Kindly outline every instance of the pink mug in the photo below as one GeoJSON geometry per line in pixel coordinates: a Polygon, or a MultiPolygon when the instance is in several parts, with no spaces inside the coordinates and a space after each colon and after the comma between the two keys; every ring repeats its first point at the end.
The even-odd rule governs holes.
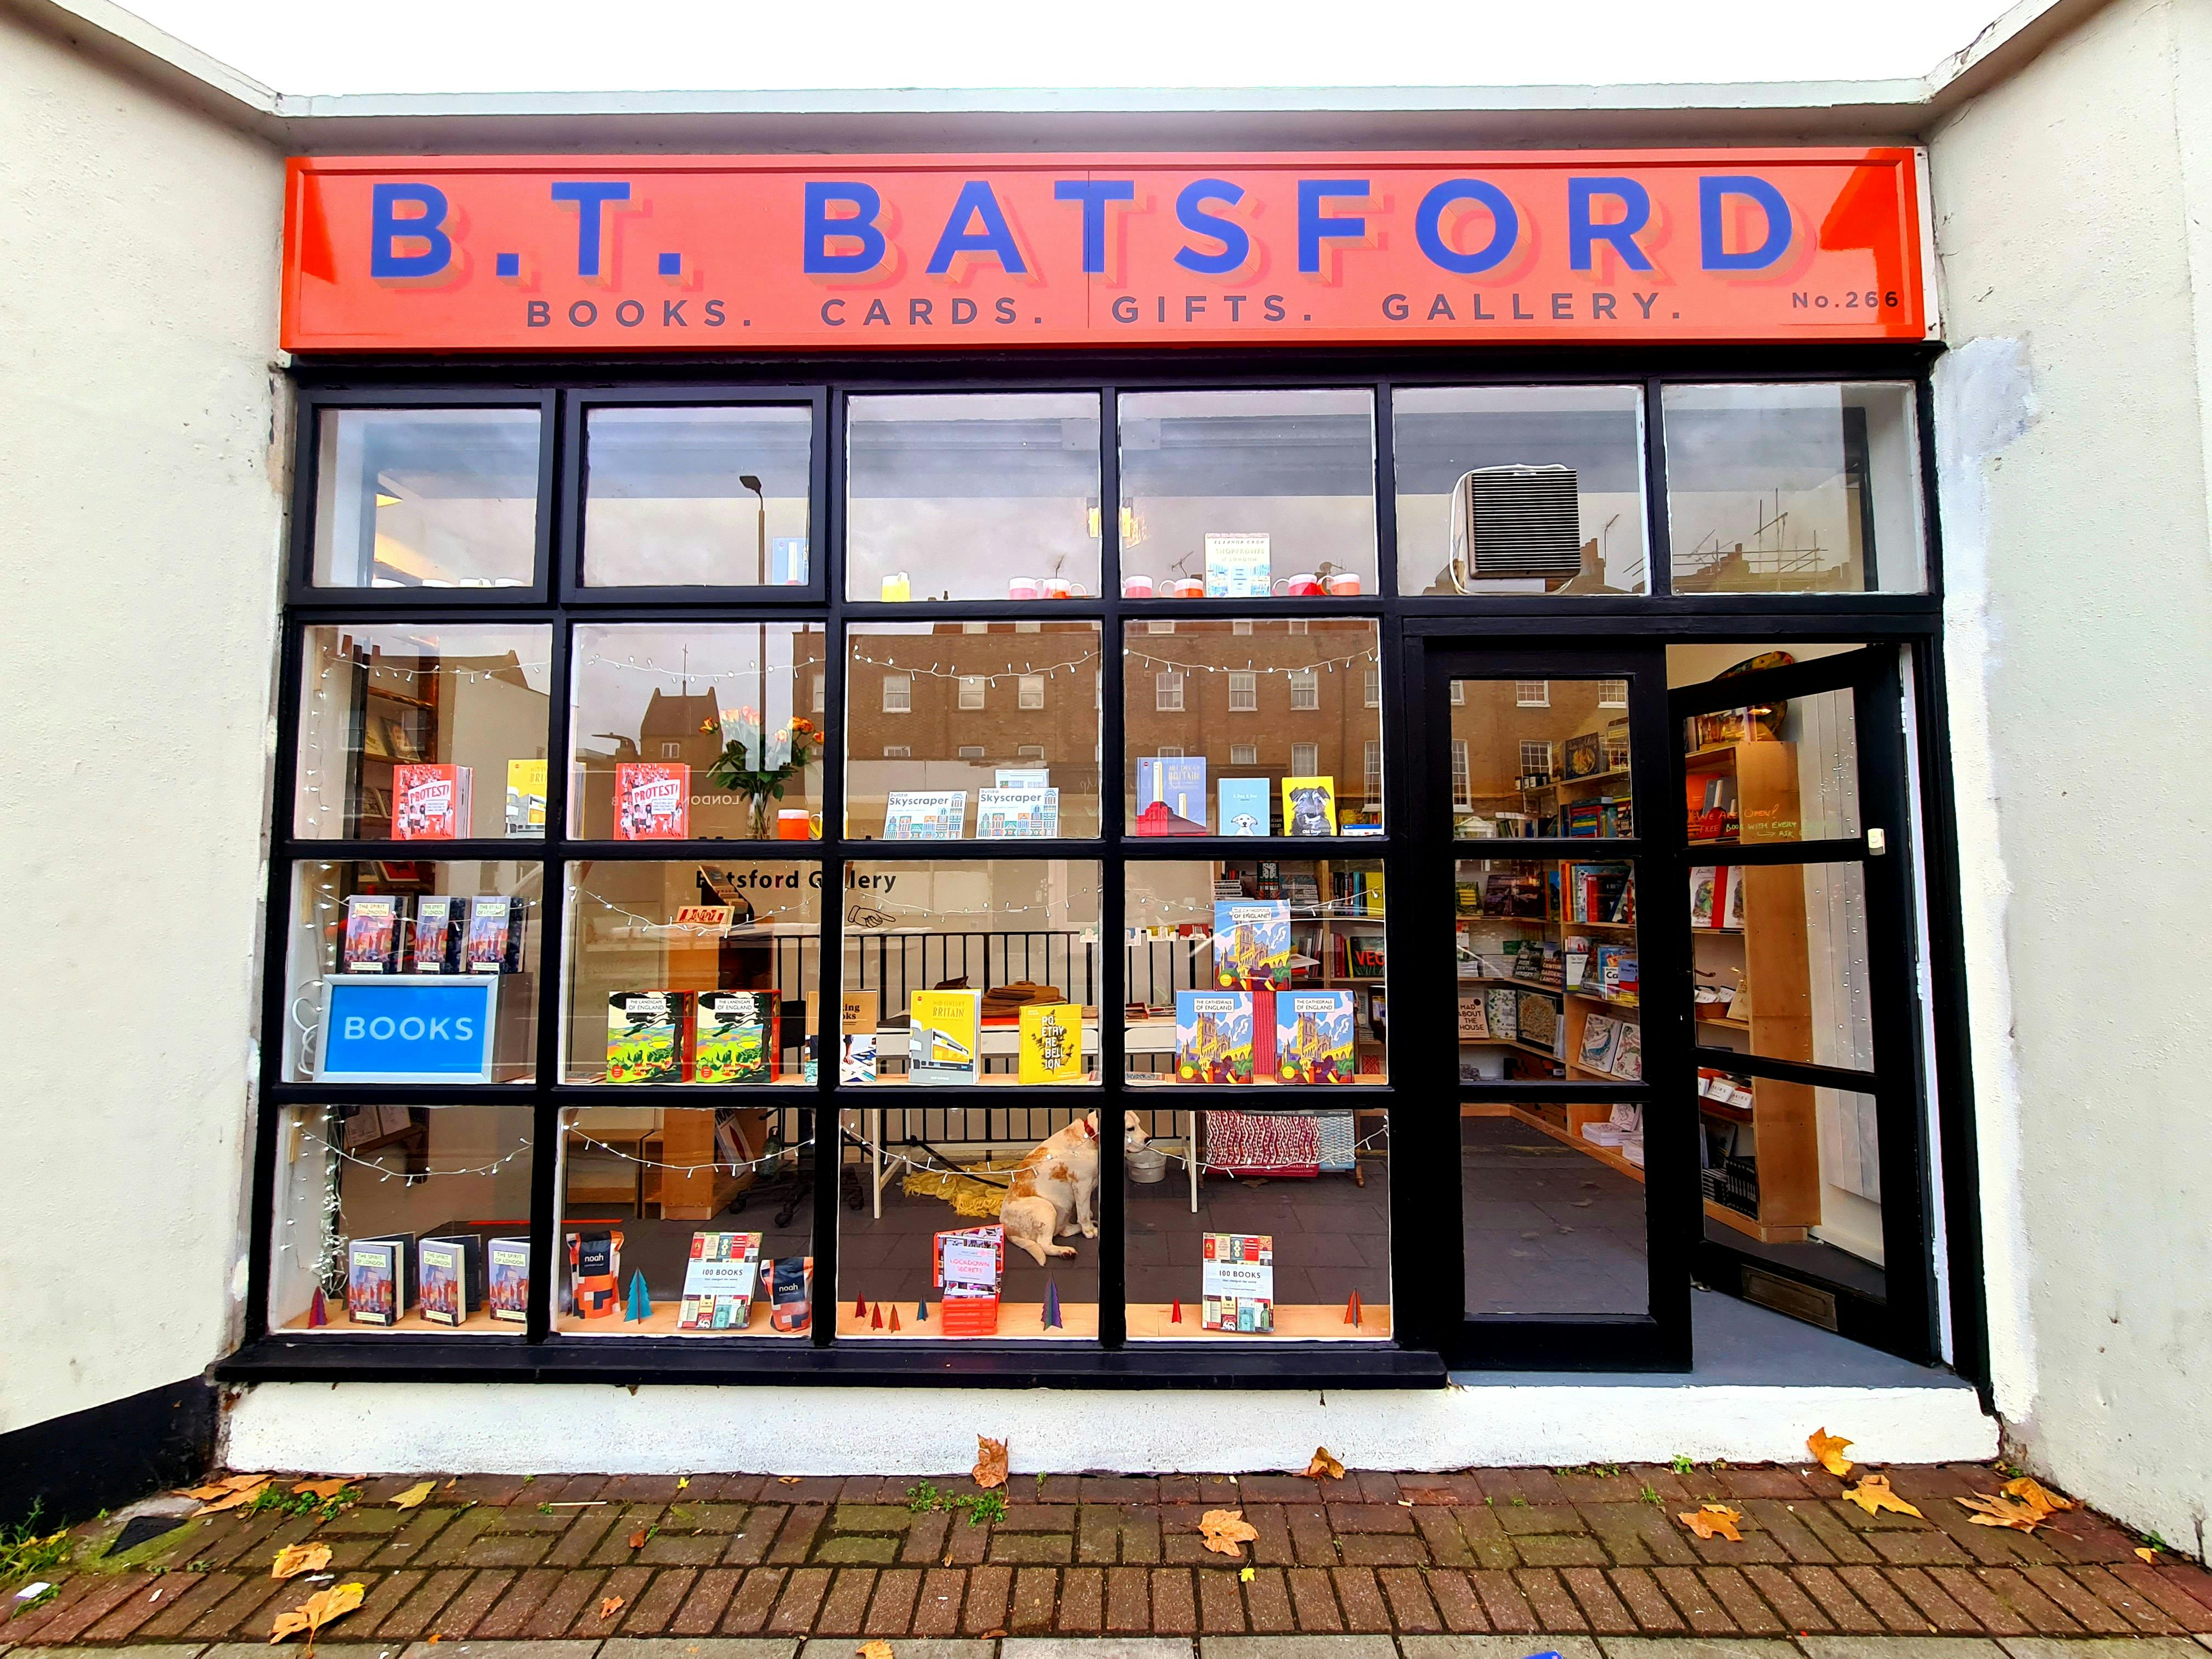
{"type": "Polygon", "coordinates": [[[1197,599],[1205,597],[1205,584],[1201,579],[1191,576],[1172,578],[1168,584],[1167,596],[1178,599],[1197,599]]]}
{"type": "Polygon", "coordinates": [[[1340,571],[1332,573],[1323,578],[1323,584],[1328,593],[1333,596],[1356,596],[1361,592],[1361,578],[1355,573],[1340,571]]]}
{"type": "Polygon", "coordinates": [[[1123,597],[1129,599],[1150,599],[1155,596],[1154,579],[1149,575],[1133,575],[1123,579],[1123,597]]]}
{"type": "Polygon", "coordinates": [[[1041,588],[1037,579],[1030,577],[1016,577],[1009,580],[1007,597],[1011,600],[1034,600],[1041,597],[1041,588]]]}
{"type": "Polygon", "coordinates": [[[1042,597],[1048,600],[1088,598],[1086,590],[1081,583],[1057,577],[1044,578],[1042,586],[1042,597]]]}
{"type": "Polygon", "coordinates": [[[1277,596],[1302,597],[1320,596],[1323,591],[1319,578],[1312,573],[1302,573],[1275,581],[1273,590],[1277,596]]]}

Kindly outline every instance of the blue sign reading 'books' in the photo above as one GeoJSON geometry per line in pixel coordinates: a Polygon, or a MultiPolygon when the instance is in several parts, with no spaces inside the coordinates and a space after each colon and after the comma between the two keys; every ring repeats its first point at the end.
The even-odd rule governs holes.
{"type": "Polygon", "coordinates": [[[490,1080],[497,978],[474,979],[339,977],[326,979],[318,1080],[404,1081],[490,1080]]]}

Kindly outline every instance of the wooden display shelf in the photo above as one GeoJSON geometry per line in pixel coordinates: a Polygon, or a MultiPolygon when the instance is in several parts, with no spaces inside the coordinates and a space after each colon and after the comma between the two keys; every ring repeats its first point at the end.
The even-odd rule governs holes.
{"type": "Polygon", "coordinates": [[[1723,1016],[1715,1017],[1698,1015],[1696,1018],[1696,1024],[1713,1025],[1732,1030],[1748,1032],[1753,1028],[1749,1021],[1723,1016]]]}
{"type": "Polygon", "coordinates": [[[927,1321],[916,1320],[916,1303],[869,1303],[870,1316],[855,1317],[850,1300],[841,1304],[837,1313],[837,1337],[890,1340],[933,1340],[985,1341],[1012,1339],[1025,1340],[1095,1340],[1099,1334],[1097,1305],[1063,1298],[1060,1306],[1061,1327],[1047,1330],[1042,1325],[1042,1302],[1000,1303],[997,1332],[988,1337],[945,1337],[938,1297],[931,1297],[927,1321]],[[877,1306],[883,1306],[887,1322],[890,1307],[898,1307],[902,1328],[896,1332],[872,1327],[872,1316],[877,1306]]]}
{"type": "Polygon", "coordinates": [[[1640,999],[1625,999],[1612,997],[1578,989],[1565,991],[1564,995],[1572,1000],[1593,1003],[1609,1008],[1635,1011],[1640,1010],[1640,999]]]}
{"type": "Polygon", "coordinates": [[[1639,1087],[1644,1080],[1640,1078],[1629,1078],[1613,1073],[1583,1066],[1577,1061],[1567,1060],[1563,1062],[1570,1072],[1590,1079],[1639,1087]]]}
{"type": "Polygon", "coordinates": [[[741,1329],[717,1331],[679,1331],[677,1327],[681,1312],[681,1296],[654,1299],[653,1313],[643,1322],[630,1322],[622,1318],[619,1301],[617,1311],[609,1316],[588,1319],[572,1315],[558,1316],[553,1328],[559,1335],[586,1338],[651,1335],[690,1340],[810,1340],[811,1330],[780,1331],[772,1327],[768,1303],[756,1300],[748,1328],[741,1329]]]}
{"type": "Polygon", "coordinates": [[[1393,1328],[1390,1304],[1363,1303],[1358,1327],[1346,1323],[1344,1304],[1275,1304],[1273,1332],[1266,1334],[1204,1330],[1201,1309],[1199,1300],[1185,1300],[1181,1304],[1182,1322],[1171,1322],[1174,1304],[1128,1304],[1126,1308],[1126,1330],[1131,1340],[1148,1340],[1261,1343],[1273,1341],[1383,1341],[1390,1339],[1393,1328]]]}
{"type": "Polygon", "coordinates": [[[522,1323],[495,1320],[487,1309],[480,1309],[457,1327],[425,1319],[419,1306],[407,1310],[392,1327],[354,1321],[346,1314],[342,1297],[331,1305],[328,1324],[319,1327],[310,1326],[306,1311],[286,1322],[282,1329],[296,1332],[387,1335],[412,1333],[434,1335],[510,1336],[520,1338],[525,1334],[522,1323]]]}

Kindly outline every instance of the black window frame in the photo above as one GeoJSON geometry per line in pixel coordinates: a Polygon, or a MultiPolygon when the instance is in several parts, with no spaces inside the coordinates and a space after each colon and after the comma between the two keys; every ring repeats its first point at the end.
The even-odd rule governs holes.
{"type": "MultiPolygon", "coordinates": [[[[1044,616],[1097,620],[1102,631],[1101,835],[1097,840],[902,844],[825,837],[787,855],[820,861],[833,894],[849,863],[905,859],[1068,858],[1099,863],[1102,942],[1121,925],[1127,862],[1313,852],[1310,840],[1130,837],[1124,823],[1123,624],[1153,618],[1371,617],[1381,633],[1386,835],[1333,848],[1380,862],[1399,894],[1451,855],[1421,827],[1437,781],[1419,776],[1425,653],[1457,646],[1590,658],[1699,641],[1849,640],[1908,652],[1917,717],[1942,1191],[1926,1194],[1946,1242],[1953,1366],[1986,1388],[1978,1201],[1942,656],[1942,563],[1935,494],[1929,373],[1938,348],[1906,346],[1369,352],[951,354],[682,362],[301,360],[291,368],[297,400],[261,1007],[263,1033],[281,1030],[295,862],[425,854],[424,844],[309,840],[294,835],[300,650],[307,627],[350,621],[514,622],[550,625],[547,837],[526,848],[507,841],[441,842],[434,857],[541,864],[538,1065],[530,1085],[329,1085],[285,1080],[279,1042],[261,1044],[243,1342],[217,1370],[227,1379],[528,1380],[1342,1388],[1442,1385],[1450,1366],[1678,1370],[1691,1361],[1686,1294],[1654,1304],[1655,1339],[1621,1360],[1596,1343],[1545,1336],[1472,1355],[1457,1339],[1459,1265],[1436,1271],[1422,1135],[1439,1143],[1457,1077],[1435,1077],[1413,1042],[1393,1044],[1389,1081],[1358,1095],[1389,1115],[1394,1330],[1389,1343],[1127,1344],[1123,1329],[1121,1180],[1101,1181],[1101,1337],[1095,1345],[1026,1341],[839,1342],[822,1318],[810,1343],[559,1338],[551,1330],[556,1149],[562,1110],[594,1103],[796,1105],[793,1089],[658,1091],[561,1081],[558,1006],[565,993],[568,867],[580,860],[729,854],[746,842],[591,843],[568,835],[570,631],[580,623],[821,622],[826,633],[824,829],[842,825],[848,623],[1033,619],[1036,603],[985,599],[896,605],[845,596],[844,400],[867,392],[1097,391],[1102,396],[1100,501],[1120,500],[1116,407],[1123,392],[1356,386],[1373,392],[1377,591],[1356,597],[1241,601],[1121,599],[1118,514],[1102,511],[1100,594],[1050,605],[1044,616]],[[277,1140],[283,1107],[335,1103],[471,1104],[526,1103],[533,1110],[532,1304],[520,1339],[272,1332],[267,1322],[277,1140]],[[1907,380],[1916,387],[1925,592],[1673,595],[1664,466],[1667,383],[1907,380]],[[1644,595],[1413,596],[1398,593],[1392,390],[1401,385],[1565,386],[1638,384],[1644,392],[1645,546],[1650,591],[1644,595]],[[581,586],[582,414],[592,406],[811,402],[816,410],[806,589],[586,588],[581,586]],[[542,409],[537,569],[530,588],[416,591],[312,586],[318,418],[328,408],[533,406],[542,409]]],[[[1100,1110],[1103,1145],[1118,1149],[1126,1110],[1271,1103],[1251,1092],[1127,1085],[1119,1051],[1122,953],[1101,950],[1098,1085],[1038,1091],[1033,1103],[1100,1110]]],[[[817,1307],[836,1297],[839,1157],[815,1159],[817,1307]]],[[[1389,922],[1396,1037],[1423,1001],[1410,905],[1389,922]]],[[[824,1068],[806,1107],[815,1138],[836,1137],[842,1111],[883,1102],[824,1068]]],[[[822,906],[823,973],[842,960],[841,906],[822,906]]],[[[1680,855],[1655,834],[1642,853],[1662,879],[1680,855]]],[[[1668,1252],[1687,1272],[1693,1239],[1668,1252]]]]}

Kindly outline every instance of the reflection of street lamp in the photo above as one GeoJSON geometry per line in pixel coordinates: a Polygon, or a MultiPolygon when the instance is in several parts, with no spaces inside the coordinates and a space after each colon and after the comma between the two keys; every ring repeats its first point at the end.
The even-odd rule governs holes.
{"type": "Polygon", "coordinates": [[[739,484],[755,494],[757,499],[757,582],[764,585],[768,580],[765,525],[765,498],[761,482],[756,475],[740,475],[739,484]]]}

